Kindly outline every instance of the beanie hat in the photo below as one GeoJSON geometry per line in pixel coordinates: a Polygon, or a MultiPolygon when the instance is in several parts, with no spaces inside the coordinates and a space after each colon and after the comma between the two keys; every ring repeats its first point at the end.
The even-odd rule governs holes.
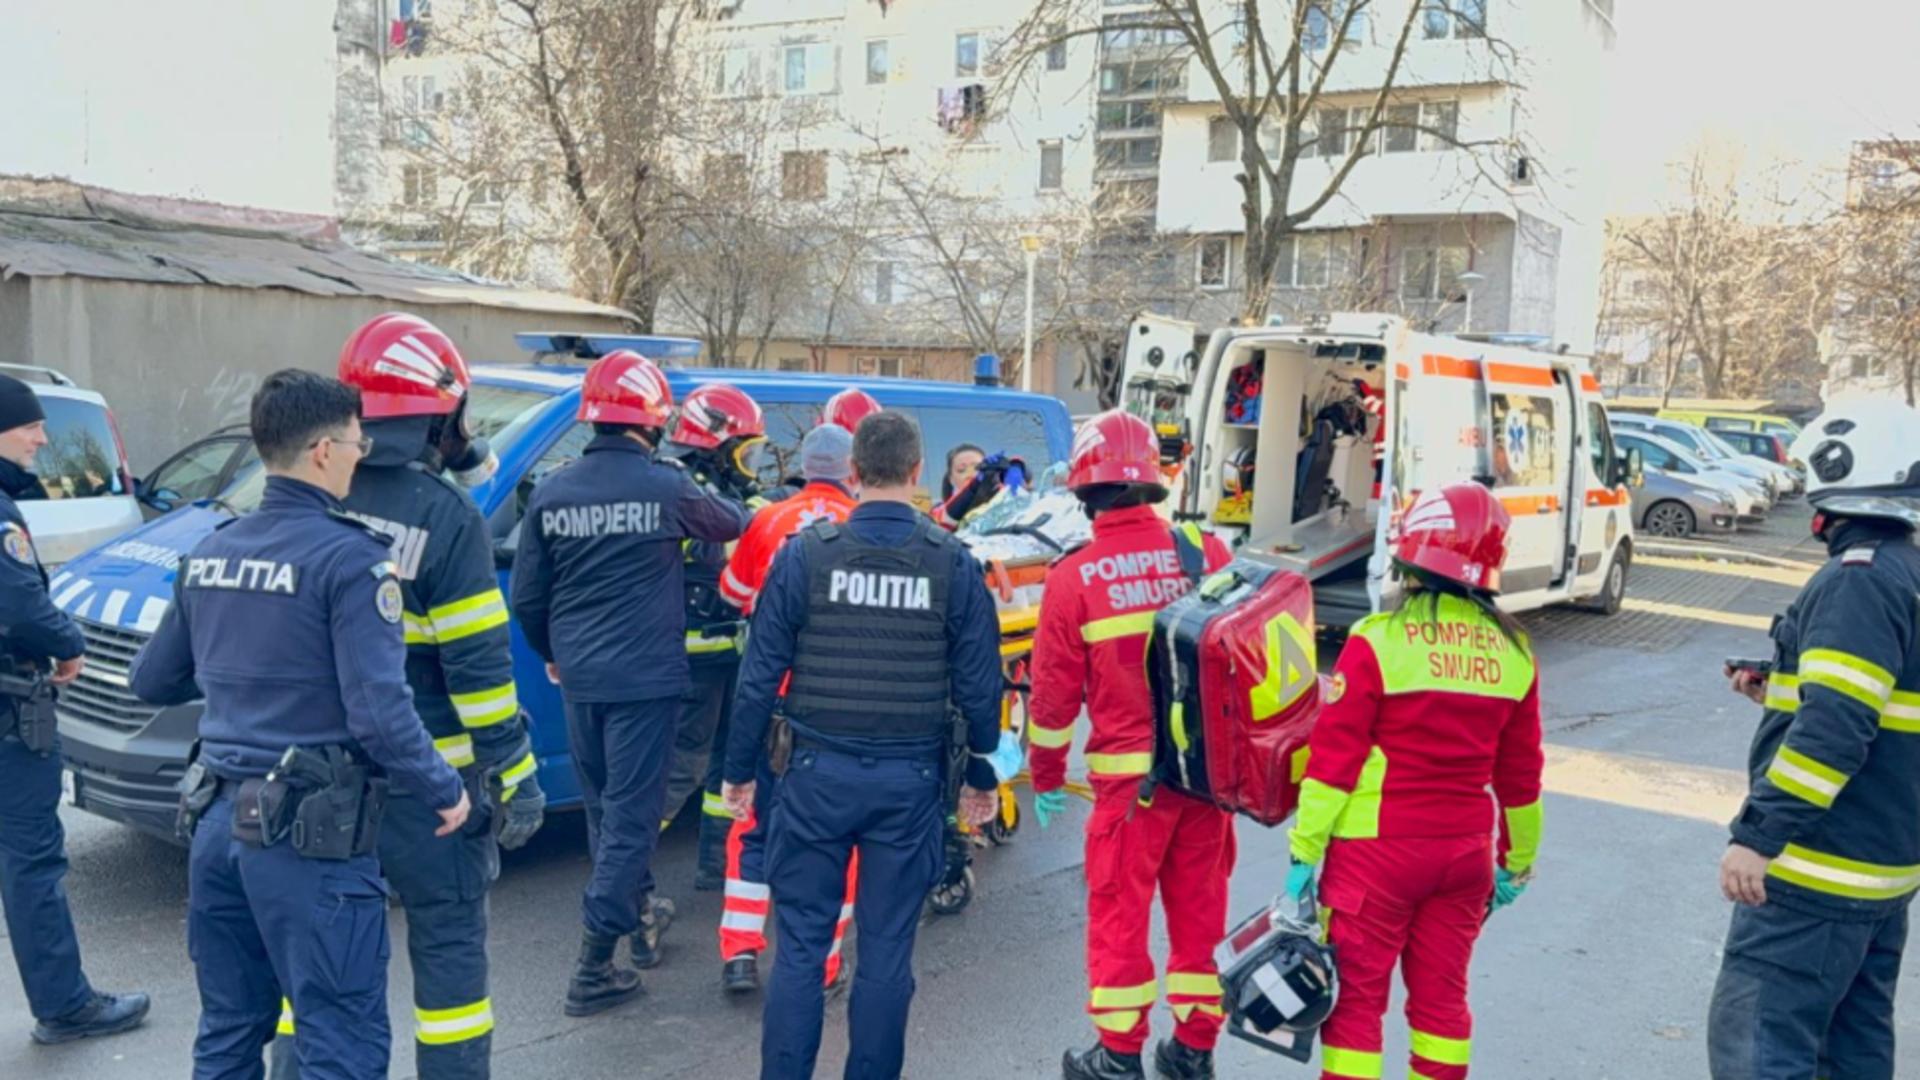
{"type": "Polygon", "coordinates": [[[27,384],[16,378],[0,373],[0,431],[7,431],[45,419],[44,410],[37,396],[27,384]]]}
{"type": "Polygon", "coordinates": [[[809,481],[842,481],[851,477],[851,459],[853,436],[843,428],[833,424],[823,424],[810,430],[802,439],[800,450],[802,476],[809,481]]]}

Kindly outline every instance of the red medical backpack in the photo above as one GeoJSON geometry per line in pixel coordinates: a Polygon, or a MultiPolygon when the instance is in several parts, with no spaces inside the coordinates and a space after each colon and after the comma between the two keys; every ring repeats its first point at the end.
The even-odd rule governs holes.
{"type": "Polygon", "coordinates": [[[1306,761],[1306,747],[1322,702],[1316,669],[1312,588],[1302,575],[1238,558],[1157,614],[1148,654],[1148,671],[1157,720],[1154,780],[1273,827],[1294,812],[1306,761]]]}

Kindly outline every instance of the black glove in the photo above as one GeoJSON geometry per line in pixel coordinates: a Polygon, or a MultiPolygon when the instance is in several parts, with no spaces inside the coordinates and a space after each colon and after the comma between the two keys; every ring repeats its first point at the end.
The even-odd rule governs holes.
{"type": "Polygon", "coordinates": [[[496,801],[496,841],[503,850],[514,850],[524,846],[542,826],[547,799],[535,776],[528,776],[511,790],[503,791],[496,801]]]}

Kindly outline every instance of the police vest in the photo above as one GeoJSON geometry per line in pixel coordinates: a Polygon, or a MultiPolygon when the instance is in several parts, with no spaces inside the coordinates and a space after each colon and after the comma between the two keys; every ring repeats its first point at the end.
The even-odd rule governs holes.
{"type": "Polygon", "coordinates": [[[820,734],[883,739],[920,740],[947,735],[949,688],[946,619],[952,558],[948,538],[923,517],[905,543],[897,547],[864,543],[833,521],[818,521],[799,534],[810,571],[808,618],[798,637],[786,707],[791,715],[820,734]]]}

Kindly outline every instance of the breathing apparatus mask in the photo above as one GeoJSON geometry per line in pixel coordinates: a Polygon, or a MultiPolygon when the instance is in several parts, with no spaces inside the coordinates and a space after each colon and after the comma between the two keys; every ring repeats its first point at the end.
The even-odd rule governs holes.
{"type": "Polygon", "coordinates": [[[433,443],[445,466],[457,483],[466,488],[474,488],[487,481],[498,471],[499,461],[486,439],[473,433],[467,418],[468,400],[463,399],[453,412],[442,418],[433,436],[433,443]]]}

